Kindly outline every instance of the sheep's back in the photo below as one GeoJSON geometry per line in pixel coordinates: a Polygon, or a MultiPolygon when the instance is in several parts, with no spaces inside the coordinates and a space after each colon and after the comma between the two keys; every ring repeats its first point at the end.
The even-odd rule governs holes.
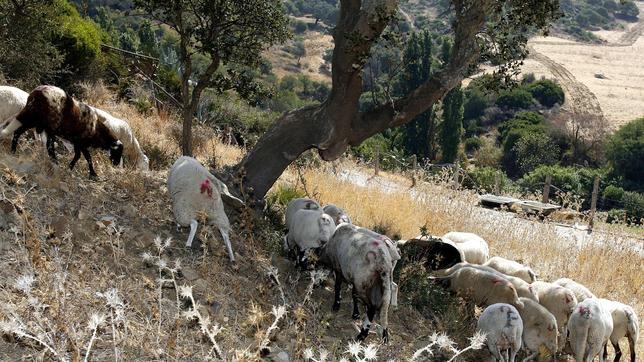
{"type": "Polygon", "coordinates": [[[0,86],[0,124],[2,124],[9,118],[19,113],[26,104],[29,94],[25,92],[18,88],[7,86],[0,86]]]}

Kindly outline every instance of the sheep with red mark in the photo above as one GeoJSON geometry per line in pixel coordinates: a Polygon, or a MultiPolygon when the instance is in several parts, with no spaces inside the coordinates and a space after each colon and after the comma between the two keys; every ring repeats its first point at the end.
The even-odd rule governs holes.
{"type": "Polygon", "coordinates": [[[504,274],[509,275],[520,278],[529,283],[535,282],[538,276],[532,269],[519,263],[515,261],[503,258],[504,257],[494,256],[484,263],[484,265],[488,266],[504,274]]]}
{"type": "Polygon", "coordinates": [[[522,344],[523,322],[519,313],[515,307],[509,304],[502,303],[498,303],[489,306],[483,311],[477,323],[477,330],[485,333],[487,347],[492,356],[494,362],[498,361],[507,362],[514,362],[517,354],[522,344]]]}
{"type": "Polygon", "coordinates": [[[559,285],[572,291],[577,299],[577,302],[580,302],[588,298],[597,298],[588,288],[581,284],[571,279],[567,278],[560,278],[552,283],[556,285],[559,285]]]}
{"type": "Polygon", "coordinates": [[[469,267],[461,267],[447,276],[439,277],[431,277],[432,279],[439,280],[451,290],[467,299],[471,299],[476,305],[488,305],[496,303],[504,303],[511,304],[517,307],[523,305],[520,301],[515,288],[511,282],[496,273],[491,272],[469,267]]]}
{"type": "Polygon", "coordinates": [[[388,342],[388,311],[391,301],[391,293],[393,268],[391,255],[388,247],[382,239],[373,236],[369,233],[358,230],[354,225],[344,223],[337,227],[331,239],[322,249],[322,262],[331,267],[335,276],[335,295],[333,307],[334,312],[338,310],[340,306],[342,283],[346,281],[353,286],[355,297],[365,303],[367,312],[359,334],[356,338],[360,341],[366,338],[376,315],[380,317],[380,323],[383,329],[383,341],[388,342]]]}
{"type": "Polygon", "coordinates": [[[123,145],[103,123],[93,109],[84,103],[75,100],[61,89],[53,86],[39,86],[30,93],[25,106],[0,133],[0,137],[13,133],[11,149],[15,153],[20,136],[29,129],[35,128],[37,133],[46,132],[48,136],[47,145],[48,152],[51,158],[56,162],[56,155],[54,149],[54,140],[58,136],[69,141],[74,145],[74,157],[69,166],[72,170],[82,153],[88,164],[90,177],[96,177],[91,158],[89,148],[100,148],[109,151],[110,159],[114,165],[119,165],[123,150],[123,145]]]}
{"type": "Polygon", "coordinates": [[[482,238],[474,233],[464,232],[450,232],[442,236],[443,239],[447,239],[453,242],[455,246],[462,251],[467,262],[475,264],[484,264],[489,257],[489,247],[487,242],[482,238]]]}
{"type": "Polygon", "coordinates": [[[563,348],[566,334],[566,328],[569,318],[577,304],[577,300],[574,294],[571,290],[555,284],[541,281],[531,283],[539,298],[539,303],[551,312],[556,317],[559,334],[559,349],[563,348]]]}
{"type": "Polygon", "coordinates": [[[613,328],[613,321],[610,313],[597,298],[588,298],[576,306],[567,324],[568,336],[571,348],[576,362],[592,361],[595,356],[599,356],[600,362],[605,361],[601,353],[610,338],[613,328]]]}
{"type": "MultiPolygon", "coordinates": [[[[638,318],[633,308],[625,304],[615,301],[604,299],[599,299],[600,303],[611,315],[613,323],[613,329],[609,339],[615,350],[615,355],[614,362],[618,362],[621,358],[622,353],[619,344],[619,340],[626,337],[629,343],[630,357],[631,362],[636,362],[636,345],[639,335],[639,323],[638,318]]],[[[604,350],[603,358],[607,359],[608,353],[606,344],[604,350]]]]}
{"type": "Polygon", "coordinates": [[[198,225],[198,215],[203,212],[207,217],[208,223],[217,227],[225,243],[231,262],[235,261],[229,235],[231,229],[229,221],[224,209],[222,198],[225,198],[239,207],[243,206],[243,201],[231,195],[226,185],[215,177],[197,160],[188,156],[181,156],[173,165],[169,172],[167,187],[172,200],[172,208],[175,219],[179,226],[190,226],[190,232],[185,246],[191,247],[198,225]]]}

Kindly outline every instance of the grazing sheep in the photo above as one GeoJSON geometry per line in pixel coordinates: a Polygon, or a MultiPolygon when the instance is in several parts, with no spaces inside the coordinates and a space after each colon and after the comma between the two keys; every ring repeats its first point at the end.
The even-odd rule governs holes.
{"type": "Polygon", "coordinates": [[[521,348],[522,342],[523,326],[523,322],[516,308],[510,304],[498,303],[489,306],[484,310],[479,319],[477,325],[477,330],[486,333],[486,343],[489,351],[492,355],[493,361],[514,362],[516,358],[517,351],[521,348]]]}
{"type": "MultiPolygon", "coordinates": [[[[320,204],[312,199],[304,198],[297,198],[290,201],[287,205],[285,213],[285,225],[287,230],[291,229],[292,220],[294,215],[297,211],[301,209],[314,210],[320,210],[321,208],[320,204]]],[[[286,234],[283,239],[284,250],[288,252],[289,247],[286,234]]]]}
{"type": "Polygon", "coordinates": [[[605,361],[601,353],[610,338],[613,328],[613,321],[610,313],[597,298],[588,298],[576,306],[567,325],[569,342],[576,362],[592,361],[595,356],[599,356],[600,362],[605,361]]]}
{"type": "Polygon", "coordinates": [[[487,260],[489,256],[489,247],[486,241],[476,234],[464,232],[450,232],[441,237],[451,241],[462,251],[465,257],[465,261],[475,264],[484,264],[487,260]]]}
{"type": "Polygon", "coordinates": [[[568,319],[577,304],[577,300],[573,292],[570,290],[561,286],[541,281],[532,283],[532,288],[536,291],[539,299],[539,303],[547,309],[555,316],[560,334],[559,347],[563,348],[566,335],[566,330],[568,319]]]}
{"type": "Polygon", "coordinates": [[[0,129],[4,128],[6,122],[7,125],[10,118],[18,114],[27,103],[28,93],[18,88],[9,86],[0,86],[0,129]]]}
{"type": "Polygon", "coordinates": [[[295,212],[292,217],[291,227],[286,237],[287,248],[294,244],[298,249],[297,264],[302,266],[306,264],[307,254],[310,250],[319,248],[330,240],[336,228],[336,226],[332,218],[328,215],[319,210],[300,209],[295,212]]]}
{"type": "Polygon", "coordinates": [[[488,266],[504,274],[509,275],[520,278],[529,283],[535,282],[538,276],[537,276],[532,269],[519,263],[515,261],[503,258],[498,256],[494,256],[487,261],[484,265],[488,266]]]}
{"type": "MultiPolygon", "coordinates": [[[[619,344],[619,340],[625,337],[627,337],[629,343],[630,357],[631,362],[636,362],[636,352],[635,348],[639,335],[639,323],[638,318],[632,307],[619,302],[603,299],[599,299],[599,300],[607,311],[611,314],[613,323],[613,329],[609,339],[615,350],[615,355],[614,362],[620,361],[622,353],[619,344]]],[[[605,344],[603,358],[607,359],[608,354],[607,347],[605,344]]]]}
{"type": "Polygon", "coordinates": [[[596,298],[596,296],[587,288],[583,285],[571,279],[567,278],[561,278],[553,282],[553,284],[559,285],[572,291],[577,299],[578,303],[588,298],[596,298]]]}
{"type": "Polygon", "coordinates": [[[123,145],[102,122],[94,110],[85,104],[75,100],[61,89],[53,86],[39,86],[30,93],[26,105],[0,133],[0,137],[13,133],[13,137],[11,149],[15,154],[19,137],[30,128],[35,128],[37,133],[46,132],[48,136],[47,147],[50,156],[55,162],[56,158],[54,147],[54,143],[56,136],[66,139],[74,145],[74,156],[69,169],[73,169],[81,154],[85,157],[89,167],[90,177],[96,177],[89,151],[91,147],[101,148],[109,151],[110,159],[114,165],[119,165],[123,150],[123,145]]]}
{"type": "Polygon", "coordinates": [[[515,288],[519,297],[523,297],[531,299],[538,303],[539,301],[536,291],[532,288],[530,284],[519,278],[509,275],[504,274],[494,269],[484,265],[472,264],[464,262],[463,263],[459,263],[447,269],[438,271],[436,274],[440,276],[448,275],[461,268],[466,267],[474,268],[480,270],[488,272],[493,273],[511,282],[515,288]]]}
{"type": "Polygon", "coordinates": [[[351,220],[344,210],[332,204],[331,204],[324,206],[323,210],[324,212],[332,217],[336,225],[338,225],[341,223],[352,223],[351,220]]]}
{"type": "Polygon", "coordinates": [[[173,165],[169,172],[167,187],[172,200],[172,208],[175,219],[179,226],[190,226],[190,232],[185,246],[191,247],[198,224],[198,213],[205,212],[209,224],[216,226],[220,232],[227,248],[230,260],[234,263],[234,256],[229,238],[230,226],[221,198],[225,197],[239,206],[244,205],[242,201],[230,194],[226,185],[215,177],[194,158],[182,155],[173,165]]]}
{"type": "Polygon", "coordinates": [[[496,303],[504,303],[511,304],[518,307],[523,304],[519,300],[516,289],[511,282],[495,273],[468,267],[461,267],[449,275],[442,277],[432,277],[430,278],[440,280],[452,290],[458,294],[471,299],[478,305],[488,305],[496,303]]]}
{"type": "Polygon", "coordinates": [[[523,305],[517,308],[523,322],[523,335],[522,339],[524,348],[528,351],[528,357],[522,361],[526,361],[538,358],[540,348],[543,344],[550,352],[554,356],[558,349],[557,332],[557,322],[554,316],[544,307],[538,303],[528,298],[519,298],[523,305]]]}
{"type": "Polygon", "coordinates": [[[448,268],[465,260],[464,256],[461,250],[457,248],[452,241],[429,235],[420,235],[414,238],[406,240],[398,240],[397,245],[402,251],[406,259],[412,262],[417,262],[422,263],[427,271],[434,271],[448,268]]]}
{"type": "Polygon", "coordinates": [[[359,334],[356,339],[360,341],[365,339],[376,314],[380,316],[380,323],[383,329],[383,341],[388,342],[388,311],[391,300],[392,274],[393,268],[391,255],[385,242],[379,238],[375,238],[367,233],[359,231],[353,225],[344,223],[337,227],[331,240],[323,247],[322,260],[325,264],[330,266],[334,272],[335,278],[335,295],[333,307],[334,312],[340,309],[341,291],[342,282],[346,281],[352,285],[356,298],[365,303],[367,314],[359,334]]]}

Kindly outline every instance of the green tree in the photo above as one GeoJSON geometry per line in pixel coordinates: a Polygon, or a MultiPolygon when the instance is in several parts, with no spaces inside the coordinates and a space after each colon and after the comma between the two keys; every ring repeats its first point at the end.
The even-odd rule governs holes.
{"type": "Polygon", "coordinates": [[[461,138],[463,131],[463,105],[464,101],[463,92],[459,85],[450,91],[445,97],[443,101],[443,121],[441,125],[440,144],[442,152],[442,160],[449,163],[454,162],[457,157],[461,138]]]}
{"type": "Polygon", "coordinates": [[[140,51],[149,56],[158,57],[158,43],[156,35],[153,29],[150,21],[144,20],[140,26],[138,30],[138,37],[140,41],[140,45],[139,47],[140,51]]]}
{"type": "Polygon", "coordinates": [[[181,94],[183,129],[182,136],[182,154],[192,155],[192,123],[202,92],[208,87],[213,87],[222,92],[228,89],[236,88],[243,95],[253,97],[253,86],[246,81],[238,81],[241,74],[236,66],[244,66],[255,68],[259,67],[262,51],[276,43],[283,42],[289,36],[288,27],[288,19],[283,10],[281,0],[248,0],[244,1],[224,0],[135,0],[134,4],[153,18],[172,28],[179,36],[179,60],[181,64],[181,94]],[[207,56],[207,64],[200,73],[194,65],[198,55],[207,56]],[[193,88],[191,80],[197,80],[193,88]]]}
{"type": "Polygon", "coordinates": [[[516,158],[517,165],[521,174],[527,173],[542,165],[554,165],[559,161],[560,151],[553,141],[548,136],[541,133],[529,133],[518,140],[512,150],[516,158]]]}
{"type": "Polygon", "coordinates": [[[644,190],[644,169],[639,162],[644,161],[644,116],[631,122],[623,126],[609,138],[606,155],[609,162],[615,174],[623,178],[626,182],[628,187],[638,190],[644,190]]]}
{"type": "Polygon", "coordinates": [[[565,97],[563,89],[558,84],[551,80],[540,80],[535,82],[528,85],[527,88],[528,92],[541,104],[546,107],[552,107],[556,104],[562,105],[565,101],[565,97]]]}

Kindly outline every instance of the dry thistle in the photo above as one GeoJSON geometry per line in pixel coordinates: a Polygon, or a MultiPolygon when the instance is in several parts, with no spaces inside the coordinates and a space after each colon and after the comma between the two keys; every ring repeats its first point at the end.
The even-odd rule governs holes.
{"type": "Polygon", "coordinates": [[[183,316],[189,321],[197,319],[202,334],[207,337],[212,344],[212,347],[208,353],[208,356],[214,352],[218,358],[225,359],[222,353],[220,346],[216,340],[216,336],[224,329],[217,324],[212,325],[209,316],[204,316],[200,313],[198,304],[194,299],[192,290],[192,286],[181,286],[179,289],[179,294],[182,298],[189,299],[191,305],[189,310],[183,312],[183,316]]]}

